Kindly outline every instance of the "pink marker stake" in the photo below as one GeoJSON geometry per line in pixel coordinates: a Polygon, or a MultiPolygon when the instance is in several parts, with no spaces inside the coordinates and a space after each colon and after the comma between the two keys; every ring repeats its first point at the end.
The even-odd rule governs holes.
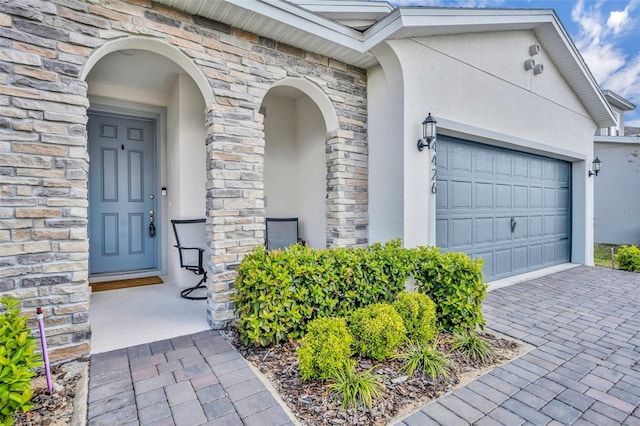
{"type": "Polygon", "coordinates": [[[44,362],[48,389],[50,394],[53,392],[53,386],[51,377],[50,366],[48,358],[48,355],[46,339],[43,321],[43,315],[42,310],[39,306],[37,309],[37,316],[39,327],[43,358],[44,362]]]}

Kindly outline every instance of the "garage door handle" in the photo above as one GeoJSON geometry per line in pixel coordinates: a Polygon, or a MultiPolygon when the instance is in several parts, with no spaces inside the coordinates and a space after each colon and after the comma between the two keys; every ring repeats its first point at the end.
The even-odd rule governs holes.
{"type": "Polygon", "coordinates": [[[513,233],[515,230],[517,223],[517,222],[513,216],[511,219],[511,232],[513,233]]]}

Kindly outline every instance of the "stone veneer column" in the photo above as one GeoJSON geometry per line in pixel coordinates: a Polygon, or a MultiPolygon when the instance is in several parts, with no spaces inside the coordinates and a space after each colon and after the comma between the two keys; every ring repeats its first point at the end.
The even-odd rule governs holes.
{"type": "Polygon", "coordinates": [[[264,138],[262,116],[253,109],[240,105],[236,99],[226,98],[218,98],[218,105],[209,106],[206,114],[207,138],[207,236],[209,251],[206,266],[208,274],[208,287],[210,291],[208,302],[208,322],[212,328],[221,328],[235,317],[231,295],[235,292],[233,283],[236,276],[236,270],[244,255],[250,252],[256,246],[264,244],[265,235],[263,178],[264,162],[264,138]]]}
{"type": "Polygon", "coordinates": [[[338,130],[327,134],[327,201],[326,205],[327,213],[327,244],[331,247],[345,246],[350,247],[364,247],[368,243],[368,154],[366,142],[362,135],[349,130],[338,130]]]}

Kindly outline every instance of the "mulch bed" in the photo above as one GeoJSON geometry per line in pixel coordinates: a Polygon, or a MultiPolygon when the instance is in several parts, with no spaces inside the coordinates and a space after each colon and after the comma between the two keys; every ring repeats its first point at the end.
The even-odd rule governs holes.
{"type": "Polygon", "coordinates": [[[14,417],[15,425],[24,426],[59,426],[71,424],[74,408],[74,401],[77,385],[82,376],[84,367],[88,360],[81,360],[52,366],[51,371],[52,381],[54,388],[52,394],[48,391],[45,373],[43,368],[39,369],[36,376],[32,379],[32,387],[34,395],[31,401],[35,404],[34,408],[26,413],[18,412],[14,417]]]}
{"type": "Polygon", "coordinates": [[[374,367],[373,373],[383,376],[383,382],[386,388],[382,397],[376,400],[370,410],[364,407],[341,409],[340,397],[329,392],[326,383],[315,381],[302,381],[299,375],[296,351],[297,343],[289,342],[271,346],[266,348],[245,346],[238,340],[236,328],[228,328],[225,335],[228,339],[246,359],[258,368],[271,382],[290,409],[303,425],[385,425],[416,410],[421,406],[470,381],[490,370],[514,358],[523,352],[524,346],[513,341],[504,339],[489,333],[480,333],[489,340],[496,352],[495,360],[490,364],[485,364],[472,360],[458,352],[450,352],[450,341],[446,335],[441,335],[437,348],[447,354],[452,363],[448,377],[440,380],[432,380],[425,376],[407,377],[399,373],[402,361],[393,359],[380,362],[357,358],[357,371],[363,371],[374,367]]]}

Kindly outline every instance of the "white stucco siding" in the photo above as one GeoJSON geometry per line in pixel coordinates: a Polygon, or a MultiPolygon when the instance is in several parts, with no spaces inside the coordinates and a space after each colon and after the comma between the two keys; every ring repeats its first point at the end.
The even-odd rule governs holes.
{"type": "MultiPolygon", "coordinates": [[[[587,166],[593,159],[593,135],[597,125],[550,59],[545,54],[543,45],[540,53],[534,57],[537,63],[544,63],[544,73],[537,75],[524,69],[524,62],[529,56],[529,46],[537,42],[532,31],[509,32],[465,34],[411,39],[391,40],[386,43],[393,54],[385,53],[386,57],[396,57],[403,74],[402,95],[391,91],[390,97],[402,103],[405,120],[401,133],[404,139],[403,226],[403,239],[406,246],[435,243],[435,197],[430,194],[432,167],[430,161],[432,153],[418,151],[415,145],[421,133],[421,123],[429,111],[438,120],[439,133],[527,152],[572,161],[573,167],[572,260],[581,263],[591,263],[593,234],[593,179],[586,178],[587,166]]],[[[386,73],[385,63],[381,60],[382,67],[386,73]]]]}
{"type": "Polygon", "coordinates": [[[206,131],[204,125],[204,100],[193,80],[187,74],[179,74],[168,96],[167,115],[167,185],[168,216],[165,223],[166,229],[170,229],[169,274],[171,281],[183,287],[192,286],[195,282],[193,273],[180,268],[178,250],[174,247],[175,239],[170,223],[171,219],[191,219],[204,218],[206,214],[206,131]]]}
{"type": "Polygon", "coordinates": [[[404,196],[404,126],[403,83],[401,70],[393,52],[387,46],[376,50],[376,55],[385,68],[379,65],[367,71],[368,93],[368,136],[369,158],[369,238],[370,243],[387,241],[396,238],[403,238],[404,208],[403,200],[404,196]]]}
{"type": "Polygon", "coordinates": [[[640,179],[640,143],[595,142],[595,153],[602,162],[602,170],[595,181],[595,241],[599,243],[632,244],[640,245],[640,187],[637,183],[640,179]]]}

